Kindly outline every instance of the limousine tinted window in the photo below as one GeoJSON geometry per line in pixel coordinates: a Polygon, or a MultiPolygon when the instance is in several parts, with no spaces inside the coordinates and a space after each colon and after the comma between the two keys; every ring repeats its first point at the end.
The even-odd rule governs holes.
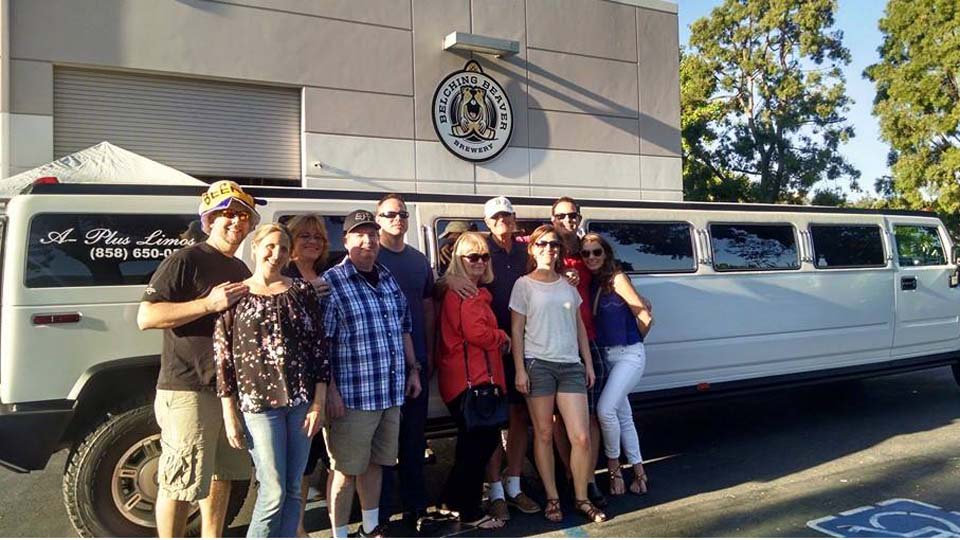
{"type": "Polygon", "coordinates": [[[25,279],[26,288],[36,288],[135,285],[145,285],[163,259],[181,247],[205,240],[196,215],[79,214],[37,214],[31,221],[29,230],[25,279]]]}
{"type": "Polygon", "coordinates": [[[886,265],[880,227],[871,225],[811,225],[810,230],[814,247],[815,267],[820,268],[871,267],[882,267],[886,265]]]}
{"type": "Polygon", "coordinates": [[[631,222],[589,221],[588,230],[602,235],[611,245],[624,271],[649,273],[660,272],[691,272],[696,270],[691,229],[689,223],[679,222],[631,222]]]}
{"type": "Polygon", "coordinates": [[[895,234],[900,267],[909,267],[947,264],[937,227],[905,225],[895,225],[895,234]]]}
{"type": "Polygon", "coordinates": [[[792,225],[764,224],[710,224],[711,243],[714,256],[714,268],[719,271],[754,270],[779,270],[796,269],[800,267],[795,233],[792,225]]]}
{"type": "MultiPolygon", "coordinates": [[[[327,238],[329,243],[328,252],[328,256],[323,268],[326,269],[340,263],[346,255],[346,251],[343,242],[343,228],[344,216],[323,216],[327,233],[327,238]]],[[[286,225],[295,215],[283,215],[278,218],[279,223],[286,225]]]]}

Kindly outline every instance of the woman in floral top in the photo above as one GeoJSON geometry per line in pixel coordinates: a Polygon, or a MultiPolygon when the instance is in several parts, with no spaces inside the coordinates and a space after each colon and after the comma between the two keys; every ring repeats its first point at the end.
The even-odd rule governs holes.
{"type": "Polygon", "coordinates": [[[324,420],[324,403],[329,370],[322,337],[319,297],[313,286],[302,280],[283,277],[280,272],[288,262],[291,240],[288,232],[279,225],[269,224],[258,227],[253,236],[253,251],[256,267],[252,277],[246,280],[250,293],[221,315],[217,322],[214,338],[218,391],[222,401],[225,427],[231,446],[250,449],[260,485],[247,537],[293,537],[297,533],[301,500],[300,485],[310,446],[310,438],[316,434],[324,420]]]}

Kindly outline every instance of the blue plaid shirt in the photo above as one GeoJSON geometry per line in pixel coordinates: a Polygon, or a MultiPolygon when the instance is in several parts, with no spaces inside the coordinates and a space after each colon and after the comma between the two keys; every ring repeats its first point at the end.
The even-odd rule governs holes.
{"type": "Polygon", "coordinates": [[[402,405],[404,401],[405,373],[405,355],[403,334],[412,332],[412,321],[407,301],[396,280],[389,270],[377,263],[374,268],[379,272],[379,283],[375,289],[360,273],[348,257],[338,265],[328,270],[323,277],[330,284],[331,292],[324,300],[324,328],[327,336],[332,342],[329,354],[332,375],[346,407],[361,410],[380,410],[402,405]]]}

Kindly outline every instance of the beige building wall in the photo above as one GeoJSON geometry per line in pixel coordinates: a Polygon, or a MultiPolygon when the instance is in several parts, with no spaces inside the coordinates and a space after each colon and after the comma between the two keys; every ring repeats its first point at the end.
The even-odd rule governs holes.
{"type": "Polygon", "coordinates": [[[311,187],[453,193],[600,197],[680,200],[682,193],[680,157],[677,5],[659,0],[195,0],[1,0],[6,45],[0,52],[5,67],[0,85],[9,135],[3,142],[5,177],[54,159],[53,150],[53,70],[60,65],[297,87],[303,90],[302,182],[311,187]],[[428,112],[435,87],[446,74],[463,68],[471,54],[442,51],[441,39],[454,30],[519,41],[520,54],[502,59],[472,55],[508,91],[516,119],[510,145],[498,158],[479,165],[452,156],[438,141],[428,112]]]}

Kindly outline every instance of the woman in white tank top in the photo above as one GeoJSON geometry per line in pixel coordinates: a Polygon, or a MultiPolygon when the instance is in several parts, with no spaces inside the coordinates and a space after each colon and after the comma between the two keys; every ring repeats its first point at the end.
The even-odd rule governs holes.
{"type": "Polygon", "coordinates": [[[553,415],[556,407],[564,421],[571,444],[571,468],[573,474],[576,510],[593,522],[605,521],[607,516],[590,502],[586,488],[593,475],[586,390],[594,383],[593,365],[585,327],[580,315],[580,294],[560,274],[564,248],[553,226],[545,225],[536,229],[531,236],[528,248],[532,270],[515,283],[511,296],[513,357],[516,368],[516,388],[525,396],[534,428],[535,461],[546,492],[545,518],[555,522],[563,520],[554,473],[553,432],[553,415]]]}

